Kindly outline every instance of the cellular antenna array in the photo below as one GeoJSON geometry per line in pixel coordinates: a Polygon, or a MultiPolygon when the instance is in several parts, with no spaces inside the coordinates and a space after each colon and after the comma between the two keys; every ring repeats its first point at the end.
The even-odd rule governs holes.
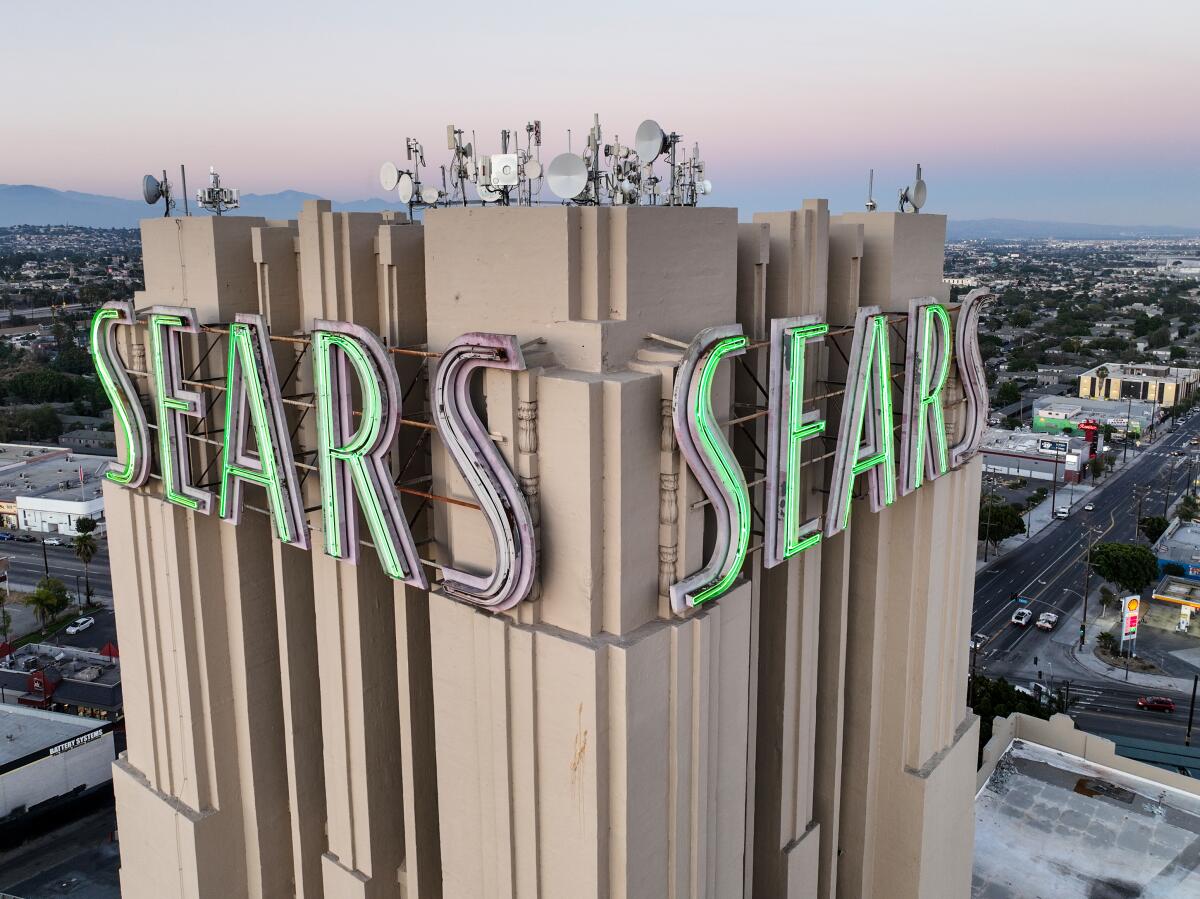
{"type": "Polygon", "coordinates": [[[396,190],[399,199],[410,207],[410,220],[415,209],[448,205],[539,205],[543,183],[561,203],[580,205],[672,205],[693,206],[713,190],[696,143],[690,154],[678,151],[681,135],[666,132],[651,119],[639,126],[632,146],[622,143],[618,135],[606,143],[598,113],[588,133],[586,151],[577,154],[570,149],[570,129],[567,133],[568,151],[555,156],[545,167],[541,161],[542,121],[530,120],[524,128],[524,146],[520,139],[520,129],[501,129],[498,153],[481,153],[473,131],[468,142],[465,129],[447,125],[447,148],[453,156],[448,166],[442,166],[442,189],[421,186],[420,170],[426,163],[421,145],[411,138],[406,139],[406,155],[413,166],[404,170],[389,162],[380,167],[380,183],[386,191],[396,190]],[[661,159],[668,168],[667,176],[660,177],[653,166],[661,159]],[[474,202],[468,193],[467,185],[474,187],[474,202]]]}
{"type": "Polygon", "coordinates": [[[200,207],[208,210],[219,216],[225,211],[238,208],[240,204],[239,189],[223,188],[220,183],[220,177],[214,167],[210,166],[209,175],[209,187],[198,189],[196,193],[196,202],[200,207]]]}

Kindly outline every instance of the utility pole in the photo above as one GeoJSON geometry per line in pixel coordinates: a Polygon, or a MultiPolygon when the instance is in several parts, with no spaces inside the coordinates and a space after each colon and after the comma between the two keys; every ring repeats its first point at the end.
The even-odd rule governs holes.
{"type": "Polygon", "coordinates": [[[41,538],[41,545],[43,556],[45,577],[49,578],[48,560],[45,539],[41,538]]]}
{"type": "Polygon", "coordinates": [[[988,562],[988,547],[991,536],[990,528],[992,516],[992,509],[994,505],[994,490],[996,481],[994,476],[987,476],[989,485],[989,498],[984,542],[985,544],[985,551],[984,562],[988,562]]]}
{"type": "Polygon", "coordinates": [[[1087,543],[1087,551],[1085,565],[1085,583],[1083,593],[1083,609],[1080,628],[1079,641],[1080,650],[1084,647],[1086,640],[1086,629],[1091,570],[1090,563],[1091,554],[1094,543],[1093,535],[1101,533],[1103,529],[1093,526],[1088,526],[1085,530],[1085,539],[1087,543]]]}
{"type": "Polygon", "coordinates": [[[1194,675],[1193,686],[1191,697],[1187,730],[1185,737],[1185,746],[1190,746],[1190,741],[1192,732],[1193,720],[1197,690],[1197,683],[1200,682],[1200,675],[1194,675]]]}
{"type": "Polygon", "coordinates": [[[1129,397],[1127,404],[1127,413],[1123,445],[1122,462],[1127,462],[1128,448],[1131,432],[1131,413],[1132,397],[1129,397]]]}
{"type": "Polygon", "coordinates": [[[1141,511],[1143,502],[1148,495],[1150,490],[1149,485],[1141,485],[1134,488],[1134,490],[1137,500],[1135,507],[1134,528],[1134,537],[1133,541],[1135,544],[1139,542],[1141,511]]]}

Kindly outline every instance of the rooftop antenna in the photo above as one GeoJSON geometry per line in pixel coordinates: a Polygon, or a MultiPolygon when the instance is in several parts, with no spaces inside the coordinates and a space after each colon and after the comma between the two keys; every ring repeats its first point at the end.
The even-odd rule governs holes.
{"type": "Polygon", "coordinates": [[[866,203],[866,210],[869,212],[873,212],[877,210],[877,205],[873,198],[873,168],[870,169],[869,180],[868,199],[866,203]]]}
{"type": "Polygon", "coordinates": [[[927,192],[925,183],[922,177],[922,166],[917,163],[915,179],[913,185],[904,188],[900,191],[899,204],[899,211],[919,213],[921,207],[925,204],[927,192]]]}
{"type": "Polygon", "coordinates": [[[198,190],[196,196],[197,202],[200,207],[211,211],[219,217],[225,210],[238,208],[240,202],[238,189],[221,188],[220,177],[214,167],[210,166],[210,183],[208,187],[198,190]]]}
{"type": "Polygon", "coordinates": [[[160,199],[164,199],[164,217],[169,217],[176,204],[171,194],[171,188],[164,169],[161,180],[150,174],[144,175],[142,188],[144,201],[149,205],[155,205],[160,199]]]}
{"type": "Polygon", "coordinates": [[[185,166],[181,162],[180,166],[182,186],[185,209],[185,216],[190,216],[190,210],[188,204],[188,191],[187,187],[185,166]]]}
{"type": "Polygon", "coordinates": [[[681,136],[673,132],[666,134],[656,121],[648,119],[642,122],[635,135],[635,147],[639,157],[648,170],[647,184],[650,190],[649,196],[652,205],[656,202],[658,180],[651,172],[650,167],[662,154],[667,153],[670,176],[668,202],[670,206],[679,203],[676,158],[676,148],[681,136]]]}

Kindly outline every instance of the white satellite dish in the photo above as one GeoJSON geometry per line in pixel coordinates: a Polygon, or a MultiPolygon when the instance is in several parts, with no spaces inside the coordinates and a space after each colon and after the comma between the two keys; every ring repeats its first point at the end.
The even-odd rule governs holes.
{"type": "Polygon", "coordinates": [[[399,174],[398,181],[396,186],[397,194],[401,202],[406,204],[410,203],[413,197],[414,189],[413,179],[409,173],[405,172],[399,174]]]}
{"type": "Polygon", "coordinates": [[[150,205],[154,204],[162,197],[163,193],[162,185],[159,180],[152,175],[146,174],[143,180],[143,197],[145,202],[150,205]]]}
{"type": "Polygon", "coordinates": [[[434,185],[428,185],[422,188],[421,195],[421,201],[427,205],[436,205],[442,196],[441,190],[434,185]]]}
{"type": "Polygon", "coordinates": [[[698,184],[699,193],[703,195],[708,195],[712,193],[713,187],[712,183],[709,179],[704,179],[698,184]]]}
{"type": "Polygon", "coordinates": [[[663,130],[656,121],[648,119],[641,123],[636,131],[634,144],[637,153],[642,163],[647,164],[652,162],[662,154],[666,148],[667,138],[663,130]]]}
{"type": "Polygon", "coordinates": [[[926,203],[927,192],[926,184],[923,179],[920,164],[917,164],[916,178],[910,194],[910,202],[916,212],[926,203]]]}
{"type": "Polygon", "coordinates": [[[471,142],[467,142],[463,148],[463,157],[469,158],[473,156],[473,146],[471,142]]]}
{"type": "Polygon", "coordinates": [[[541,177],[543,173],[541,163],[535,159],[528,159],[524,165],[524,171],[525,175],[528,180],[535,180],[541,177]]]}
{"type": "Polygon", "coordinates": [[[563,153],[555,157],[550,163],[546,171],[547,183],[552,193],[564,200],[575,200],[584,190],[588,181],[587,166],[580,157],[572,153],[563,153]]]}
{"type": "Polygon", "coordinates": [[[385,162],[380,169],[380,182],[384,190],[389,192],[397,188],[400,176],[400,172],[395,164],[391,162],[385,162]]]}
{"type": "Polygon", "coordinates": [[[479,199],[485,202],[495,202],[501,199],[504,194],[500,191],[482,183],[476,185],[476,191],[479,199]]]}

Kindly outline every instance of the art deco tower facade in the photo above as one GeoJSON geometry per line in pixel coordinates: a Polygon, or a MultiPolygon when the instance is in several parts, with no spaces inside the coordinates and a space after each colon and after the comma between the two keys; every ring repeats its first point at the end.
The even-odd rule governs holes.
{"type": "MultiPolygon", "coordinates": [[[[290,223],[243,217],[158,219],[143,222],[146,289],[135,305],[191,306],[209,328],[184,344],[186,380],[221,402],[225,324],[246,311],[266,316],[314,533],[320,528],[308,333],[317,319],[355,322],[383,337],[407,397],[391,467],[431,582],[446,567],[489,571],[497,554],[479,505],[429,421],[430,386],[440,351],[468,331],[517,335],[525,370],[482,372],[473,392],[492,442],[516,478],[531,513],[540,559],[532,598],[501,614],[389,580],[367,546],[357,566],[274,540],[262,491],[250,486],[239,526],[163,502],[158,479],[135,491],[108,484],[106,498],[129,737],[115,774],[125,896],[369,897],[962,897],[969,889],[977,728],[964,700],[980,464],[974,459],[873,515],[864,498],[853,499],[850,528],[772,569],[763,568],[759,533],[740,577],[724,596],[681,615],[671,611],[669,587],[702,564],[713,540],[710,505],[682,457],[671,422],[674,382],[685,347],[703,328],[739,322],[752,350],[719,370],[715,399],[759,515],[763,511],[765,340],[771,318],[815,313],[832,327],[809,364],[807,396],[829,423],[829,438],[806,445],[804,507],[822,515],[855,315],[861,305],[894,313],[893,338],[901,348],[911,298],[948,299],[942,279],[944,216],[877,214],[831,216],[823,200],[740,224],[734,209],[624,207],[443,208],[414,225],[385,215],[336,213],[314,200],[290,223]]],[[[213,416],[191,429],[192,470],[207,484],[222,440],[213,416]]],[[[139,391],[149,395],[144,327],[122,334],[123,357],[139,391]]],[[[945,408],[952,436],[962,429],[962,389],[952,375],[945,408]]]]}

